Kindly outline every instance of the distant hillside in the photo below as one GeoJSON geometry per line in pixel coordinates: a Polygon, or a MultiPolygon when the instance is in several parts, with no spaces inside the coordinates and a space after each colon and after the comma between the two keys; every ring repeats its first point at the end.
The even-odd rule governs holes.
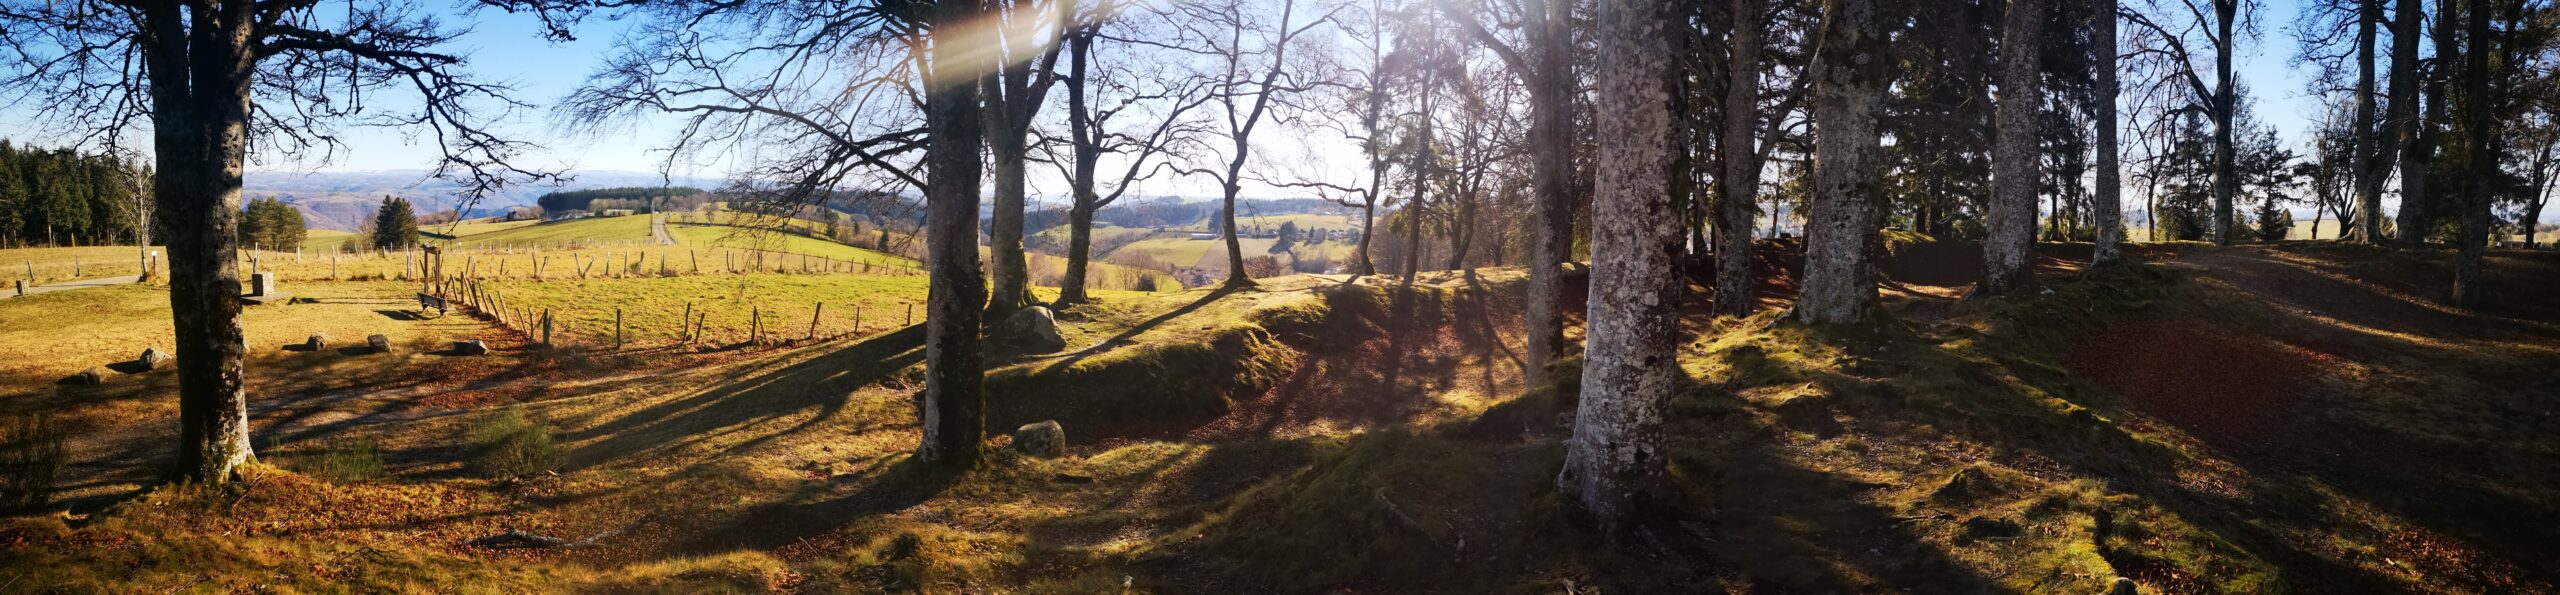
{"type": "MultiPolygon", "coordinates": [[[[452,210],[460,206],[454,195],[456,184],[427,177],[426,170],[389,170],[385,171],[341,172],[253,171],[246,173],[245,191],[248,196],[276,196],[301,209],[310,228],[345,231],[354,230],[386,194],[410,198],[421,212],[452,210]]],[[[571,174],[573,187],[685,185],[695,187],[717,187],[722,179],[681,177],[670,180],[656,173],[627,171],[582,171],[571,174]]],[[[555,185],[529,185],[513,187],[483,200],[467,215],[480,216],[502,213],[506,207],[532,204],[538,196],[562,189],[555,185]]]]}

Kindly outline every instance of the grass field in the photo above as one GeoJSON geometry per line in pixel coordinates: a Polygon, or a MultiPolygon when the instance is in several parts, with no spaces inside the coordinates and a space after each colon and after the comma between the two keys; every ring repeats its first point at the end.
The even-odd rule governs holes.
{"type": "Polygon", "coordinates": [[[650,240],[650,215],[628,215],[616,217],[595,217],[501,228],[496,231],[465,236],[456,243],[465,247],[504,247],[519,248],[542,247],[549,248],[616,244],[633,245],[643,244],[650,240]]]}
{"type": "MultiPolygon", "coordinates": [[[[53,383],[87,368],[134,360],[145,347],[172,348],[173,333],[169,316],[169,297],[165,286],[137,284],[49,293],[0,301],[0,396],[51,392],[53,383]],[[66,327],[68,320],[79,320],[76,332],[66,327]]],[[[242,317],[254,378],[269,359],[291,357],[280,346],[300,342],[313,333],[326,333],[337,345],[360,344],[368,334],[383,334],[402,345],[449,334],[420,325],[399,312],[416,310],[405,283],[374,282],[311,284],[294,287],[295,293],[316,303],[271,304],[244,308],[242,317]]]]}
{"type": "Polygon", "coordinates": [[[85,247],[21,248],[0,250],[0,279],[15,279],[32,277],[34,283],[39,284],[61,281],[137,274],[140,270],[141,254],[133,246],[95,246],[85,247]]]}

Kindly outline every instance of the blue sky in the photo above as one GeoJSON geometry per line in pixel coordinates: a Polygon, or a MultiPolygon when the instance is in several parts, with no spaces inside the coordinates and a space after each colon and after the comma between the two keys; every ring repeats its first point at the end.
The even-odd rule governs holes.
{"type": "MultiPolygon", "coordinates": [[[[664,140],[654,129],[597,138],[568,138],[557,134],[543,109],[570,92],[608,53],[627,24],[596,18],[578,28],[579,40],[563,44],[543,39],[535,19],[486,9],[467,18],[479,24],[458,46],[471,56],[471,69],[484,80],[509,82],[517,89],[515,97],[538,107],[520,112],[500,126],[516,138],[531,139],[545,146],[528,161],[536,167],[576,170],[657,171],[660,156],[647,150],[664,140]]],[[[2300,149],[2302,136],[2323,108],[2303,91],[2310,74],[2286,65],[2295,47],[2286,30],[2295,17],[2296,0],[2266,0],[2259,18],[2264,34],[2245,47],[2236,73],[2257,95],[2257,113],[2292,145],[2300,149]]],[[[404,131],[373,129],[346,129],[348,150],[327,161],[253,163],[252,169],[274,171],[364,171],[418,169],[432,166],[434,146],[404,131]]],[[[0,137],[42,140],[42,128],[0,108],[0,137]]],[[[1133,191],[1141,193],[1207,193],[1208,185],[1185,182],[1157,182],[1133,191]]],[[[405,103],[405,95],[395,90],[367,98],[386,107],[405,103]]],[[[715,165],[671,172],[678,177],[722,175],[715,165]]]]}

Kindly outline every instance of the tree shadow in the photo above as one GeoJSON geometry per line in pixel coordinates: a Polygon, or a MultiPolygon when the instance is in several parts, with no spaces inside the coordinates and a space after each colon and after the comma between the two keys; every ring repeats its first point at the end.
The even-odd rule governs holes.
{"type": "Polygon", "coordinates": [[[743,368],[718,380],[713,388],[623,413],[567,434],[568,441],[584,443],[569,454],[570,469],[583,469],[626,458],[748,431],[760,422],[814,410],[807,420],[788,428],[770,430],[726,447],[723,452],[739,452],[830,420],[843,409],[855,391],[923,360],[924,326],[918,325],[875,336],[777,369],[743,368]]]}

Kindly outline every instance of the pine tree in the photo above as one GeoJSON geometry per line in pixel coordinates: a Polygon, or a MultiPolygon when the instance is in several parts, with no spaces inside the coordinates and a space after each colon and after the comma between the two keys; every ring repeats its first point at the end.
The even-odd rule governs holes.
{"type": "Polygon", "coordinates": [[[386,197],[376,215],[372,243],[375,248],[385,250],[402,250],[418,244],[418,225],[414,210],[409,202],[400,197],[386,197]]]}

